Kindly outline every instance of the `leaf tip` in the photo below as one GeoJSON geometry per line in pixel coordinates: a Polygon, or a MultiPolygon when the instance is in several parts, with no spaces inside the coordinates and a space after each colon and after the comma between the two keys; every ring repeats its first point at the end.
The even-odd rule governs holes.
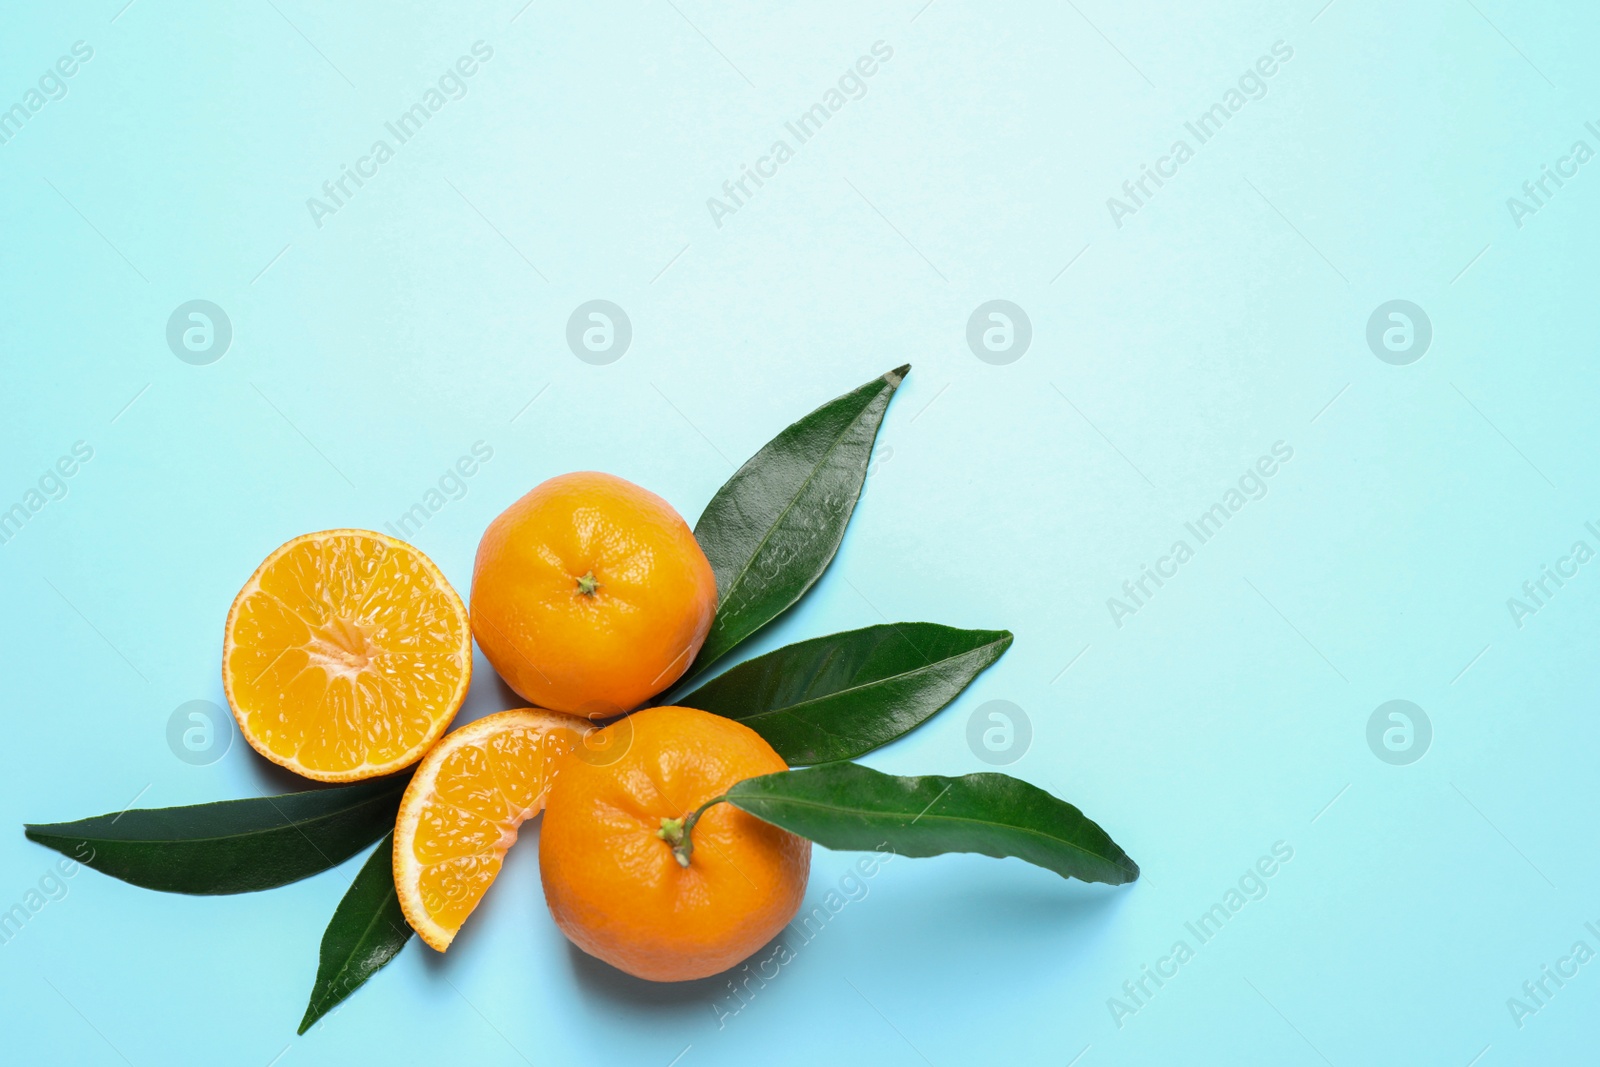
{"type": "Polygon", "coordinates": [[[308,1002],[306,1010],[296,1030],[296,1036],[302,1036],[324,1017],[331,1005],[319,1003],[314,990],[312,998],[308,1002]]]}
{"type": "Polygon", "coordinates": [[[907,363],[885,373],[883,377],[889,384],[893,388],[898,387],[908,374],[911,368],[911,364],[907,363]]]}

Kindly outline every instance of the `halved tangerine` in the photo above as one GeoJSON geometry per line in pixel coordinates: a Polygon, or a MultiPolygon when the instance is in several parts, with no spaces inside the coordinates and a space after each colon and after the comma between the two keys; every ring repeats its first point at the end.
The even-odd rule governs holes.
{"type": "Polygon", "coordinates": [[[406,790],[399,809],[393,843],[394,882],[403,913],[414,930],[433,948],[444,952],[494,880],[521,824],[544,808],[546,793],[560,765],[594,727],[587,719],[541,709],[521,709],[489,715],[450,733],[424,757],[406,790]]]}
{"type": "Polygon", "coordinates": [[[222,669],[225,694],[246,740],[263,756],[306,777],[323,781],[350,781],[391,773],[418,761],[446,729],[466,696],[472,668],[471,630],[464,603],[435,565],[415,547],[372,530],[340,529],[298,536],[270,554],[238,593],[226,621],[222,669]]]}

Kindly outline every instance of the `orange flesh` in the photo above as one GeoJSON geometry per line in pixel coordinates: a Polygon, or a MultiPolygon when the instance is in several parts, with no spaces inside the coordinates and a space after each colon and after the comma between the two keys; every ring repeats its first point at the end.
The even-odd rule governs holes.
{"type": "Polygon", "coordinates": [[[245,737],[264,756],[314,779],[341,781],[387,773],[415,762],[447,726],[463,699],[471,668],[470,636],[463,604],[431,562],[412,546],[369,531],[345,530],[309,535],[290,542],[268,558],[239,594],[228,619],[223,668],[225,690],[245,737]]]}
{"type": "Polygon", "coordinates": [[[559,760],[574,749],[591,726],[586,720],[537,709],[494,714],[451,733],[427,756],[406,793],[397,822],[395,863],[396,885],[406,917],[431,946],[445,949],[496,877],[522,822],[540,811],[559,760]]]}

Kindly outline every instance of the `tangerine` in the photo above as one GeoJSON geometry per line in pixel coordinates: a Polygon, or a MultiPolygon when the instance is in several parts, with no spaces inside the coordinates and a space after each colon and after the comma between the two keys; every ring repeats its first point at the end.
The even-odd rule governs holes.
{"type": "Polygon", "coordinates": [[[690,708],[663,706],[639,711],[598,731],[592,750],[611,753],[607,759],[568,759],[549,790],[540,837],[540,866],[547,904],[558,926],[580,949],[632,975],[655,981],[684,981],[718,974],[750,956],[776,936],[799,910],[809,872],[811,843],[723,802],[705,805],[745,778],[788,770],[782,758],[753,730],[730,719],[690,708]]]}
{"type": "Polygon", "coordinates": [[[372,530],[338,529],[298,536],[278,548],[262,562],[235,598],[225,624],[222,670],[224,690],[243,736],[262,756],[307,777],[328,782],[351,781],[391,773],[419,760],[445,730],[465,698],[472,669],[471,635],[465,605],[433,562],[411,545],[372,530]]]}
{"type": "Polygon", "coordinates": [[[713,569],[682,517],[662,498],[621,478],[597,472],[577,472],[549,479],[512,504],[488,526],[477,549],[471,594],[471,625],[480,647],[502,678],[523,698],[540,707],[605,718],[629,710],[677,681],[692,663],[708,633],[718,603],[713,569]]]}

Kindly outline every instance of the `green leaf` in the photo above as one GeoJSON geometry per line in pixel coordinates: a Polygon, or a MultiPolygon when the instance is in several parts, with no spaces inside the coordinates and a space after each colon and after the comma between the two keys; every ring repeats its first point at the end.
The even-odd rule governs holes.
{"type": "Polygon", "coordinates": [[[786,428],[740,468],[708,503],[693,532],[715,571],[719,603],[713,626],[686,678],[694,678],[801,598],[822,573],[837,551],[861,490],[877,433],[893,394],[910,368],[906,364],[828,403],[786,428]]]}
{"type": "Polygon", "coordinates": [[[392,829],[408,773],[353,785],[273,796],[160,809],[132,810],[65,823],[26,825],[25,836],[106,874],[143,887],[162,891],[206,895],[259,891],[284,885],[339,864],[392,829]]]}
{"type": "Polygon", "coordinates": [[[853,759],[907,733],[939,711],[1009,647],[1014,637],[1007,631],[958,629],[933,623],[915,622],[873,626],[792,644],[733,667],[677,702],[743,722],[760,734],[791,766],[853,759]]]}
{"type": "Polygon", "coordinates": [[[296,1033],[301,1035],[385,965],[405,946],[413,932],[402,912],[393,881],[392,832],[382,840],[361,869],[336,910],[322,938],[318,971],[306,1011],[296,1033]]]}
{"type": "Polygon", "coordinates": [[[961,777],[888,775],[854,763],[837,763],[756,777],[735,784],[726,794],[727,801],[762,819],[835,850],[873,850],[886,846],[899,855],[920,857],[952,852],[973,852],[996,857],[1015,856],[1069,878],[1120,885],[1137,879],[1139,868],[1108,835],[1077,808],[1028,783],[999,773],[978,773],[961,777]]]}

